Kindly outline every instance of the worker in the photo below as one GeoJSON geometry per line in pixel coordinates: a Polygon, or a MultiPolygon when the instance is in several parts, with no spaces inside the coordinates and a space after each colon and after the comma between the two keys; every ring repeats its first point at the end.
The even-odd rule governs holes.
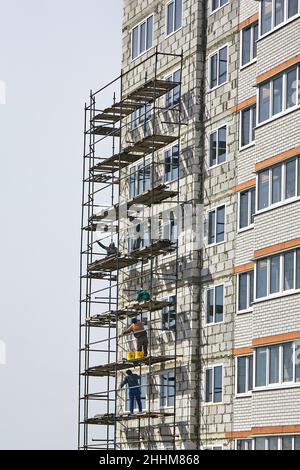
{"type": "Polygon", "coordinates": [[[127,376],[123,381],[121,384],[121,388],[122,388],[126,385],[127,385],[129,390],[130,408],[130,416],[133,416],[134,412],[134,408],[135,400],[136,400],[139,410],[140,414],[143,410],[142,411],[141,390],[140,383],[141,377],[137,374],[133,374],[131,370],[126,371],[127,376]]]}
{"type": "Polygon", "coordinates": [[[139,302],[143,302],[143,301],[147,302],[151,300],[151,296],[149,292],[144,290],[138,290],[137,293],[137,299],[135,299],[139,302]]]}
{"type": "Polygon", "coordinates": [[[123,333],[124,336],[128,335],[133,334],[134,336],[137,340],[137,351],[140,352],[144,352],[144,356],[147,357],[148,353],[148,337],[147,332],[144,327],[144,323],[140,321],[137,320],[137,318],[134,318],[129,328],[126,329],[123,333]]]}
{"type": "Polygon", "coordinates": [[[114,242],[112,241],[108,247],[104,245],[99,241],[97,241],[98,245],[107,252],[107,256],[117,255],[118,253],[117,248],[114,242]]]}

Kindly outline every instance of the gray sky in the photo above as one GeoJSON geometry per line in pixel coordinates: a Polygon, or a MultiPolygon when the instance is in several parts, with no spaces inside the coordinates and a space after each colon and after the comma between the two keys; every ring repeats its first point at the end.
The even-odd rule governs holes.
{"type": "Polygon", "coordinates": [[[119,73],[121,56],[121,32],[122,0],[0,0],[0,80],[5,80],[7,87],[7,105],[0,105],[1,205],[1,248],[0,340],[5,341],[7,348],[7,366],[0,366],[0,449],[76,449],[77,429],[77,359],[78,335],[79,261],[83,106],[91,88],[96,89],[119,73]]]}

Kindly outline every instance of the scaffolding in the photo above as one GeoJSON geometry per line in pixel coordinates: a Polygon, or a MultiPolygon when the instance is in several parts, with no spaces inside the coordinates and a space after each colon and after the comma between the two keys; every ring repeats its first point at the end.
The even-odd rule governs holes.
{"type": "Polygon", "coordinates": [[[176,448],[178,441],[176,426],[176,398],[177,376],[182,362],[177,352],[178,321],[172,327],[172,338],[167,351],[157,339],[164,329],[160,320],[161,313],[167,308],[178,314],[179,259],[178,240],[171,234],[166,238],[157,215],[165,205],[177,211],[180,206],[180,151],[182,119],[181,91],[183,54],[165,54],[156,49],[154,53],[126,71],[99,91],[90,93],[90,102],[85,105],[81,250],[79,396],[78,449],[131,449],[176,448]],[[128,368],[147,378],[142,390],[147,392],[146,410],[131,417],[126,410],[126,392],[119,387],[124,373],[128,368]],[[149,352],[147,356],[128,360],[127,354],[132,342],[121,335],[132,317],[142,318],[147,325],[149,352]],[[171,184],[160,179],[164,163],[160,152],[173,145],[178,145],[177,172],[171,184]],[[173,371],[171,404],[166,408],[157,406],[157,390],[166,386],[157,383],[161,373],[167,370],[173,371]],[[167,80],[161,77],[160,64],[167,65],[169,61],[180,70],[181,81],[167,80]],[[142,167],[137,179],[142,189],[130,195],[130,188],[133,165],[142,167]],[[167,98],[175,89],[178,96],[170,117],[167,98]],[[113,104],[109,107],[102,106],[102,101],[112,87],[113,104]],[[149,300],[138,300],[134,293],[143,289],[149,293],[149,300]],[[152,429],[160,426],[162,430],[158,440],[152,429]],[[101,155],[110,150],[112,155],[106,158],[101,155]],[[116,252],[108,252],[113,243],[116,252]],[[140,236],[141,225],[145,236],[140,236]],[[135,238],[130,235],[134,227],[135,238]],[[103,253],[103,247],[107,247],[107,253],[103,253]],[[168,298],[163,297],[167,290],[168,298]]]}

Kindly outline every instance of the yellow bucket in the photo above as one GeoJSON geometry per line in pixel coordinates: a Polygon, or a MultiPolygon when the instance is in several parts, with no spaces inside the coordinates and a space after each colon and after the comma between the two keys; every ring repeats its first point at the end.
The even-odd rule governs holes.
{"type": "Polygon", "coordinates": [[[135,359],[135,354],[137,353],[133,352],[127,352],[126,355],[127,360],[129,361],[135,359]]]}
{"type": "Polygon", "coordinates": [[[144,352],[140,351],[136,351],[138,352],[135,352],[135,359],[140,359],[144,358],[144,352]]]}

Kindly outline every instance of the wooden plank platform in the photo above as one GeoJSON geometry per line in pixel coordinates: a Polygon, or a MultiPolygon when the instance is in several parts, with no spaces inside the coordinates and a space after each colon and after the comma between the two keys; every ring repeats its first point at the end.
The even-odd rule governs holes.
{"type": "Polygon", "coordinates": [[[120,130],[119,128],[115,128],[108,126],[97,126],[93,128],[92,128],[90,132],[95,135],[110,136],[114,137],[112,136],[119,137],[120,135],[120,130]]]}
{"type": "Polygon", "coordinates": [[[108,272],[109,273],[104,272],[100,273],[90,273],[86,275],[85,275],[82,277],[87,279],[102,280],[111,280],[114,282],[118,281],[117,280],[117,276],[113,275],[112,275],[108,272]]]}
{"type": "Polygon", "coordinates": [[[143,311],[149,311],[154,312],[162,309],[168,307],[175,306],[177,302],[172,302],[160,300],[152,300],[148,301],[138,302],[129,303],[128,308],[129,308],[136,311],[136,313],[143,311]]]}
{"type": "Polygon", "coordinates": [[[158,356],[154,357],[146,357],[138,359],[134,359],[130,361],[124,360],[123,362],[117,363],[112,363],[90,368],[83,373],[83,375],[94,377],[100,377],[115,376],[115,371],[130,369],[139,366],[147,365],[148,366],[173,361],[177,358],[174,356],[158,356]]]}
{"type": "Polygon", "coordinates": [[[88,268],[90,273],[91,272],[104,271],[112,272],[117,270],[118,268],[121,269],[131,266],[137,263],[136,259],[134,259],[131,257],[125,256],[117,258],[116,256],[112,255],[101,260],[95,261],[96,262],[90,264],[88,268]]]}
{"type": "Polygon", "coordinates": [[[178,195],[178,191],[170,191],[168,186],[164,185],[160,185],[143,193],[135,197],[128,201],[128,205],[141,204],[141,205],[150,206],[153,204],[158,204],[167,199],[174,197],[178,195]]]}
{"type": "Polygon", "coordinates": [[[159,150],[172,143],[178,140],[178,136],[169,136],[156,134],[145,137],[139,141],[130,146],[126,148],[120,153],[112,156],[104,160],[93,167],[91,171],[110,171],[114,172],[118,171],[120,167],[124,168],[134,163],[145,156],[155,151],[159,150]]]}
{"type": "Polygon", "coordinates": [[[131,257],[136,259],[138,260],[169,253],[173,252],[176,250],[176,246],[169,240],[158,240],[151,244],[138,250],[132,251],[130,254],[131,257]]]}
{"type": "Polygon", "coordinates": [[[147,419],[152,418],[150,419],[155,419],[174,416],[174,412],[168,411],[154,411],[150,412],[146,411],[142,411],[144,412],[134,414],[132,417],[128,414],[120,415],[116,416],[112,414],[106,415],[97,415],[93,418],[91,418],[85,421],[85,424],[94,425],[112,425],[116,422],[125,421],[129,421],[147,419]]]}
{"type": "Polygon", "coordinates": [[[151,80],[125,96],[123,100],[105,109],[94,117],[94,121],[106,121],[115,123],[128,116],[137,110],[142,108],[147,104],[151,104],[154,100],[159,98],[178,86],[180,86],[179,82],[160,80],[151,80]]]}

